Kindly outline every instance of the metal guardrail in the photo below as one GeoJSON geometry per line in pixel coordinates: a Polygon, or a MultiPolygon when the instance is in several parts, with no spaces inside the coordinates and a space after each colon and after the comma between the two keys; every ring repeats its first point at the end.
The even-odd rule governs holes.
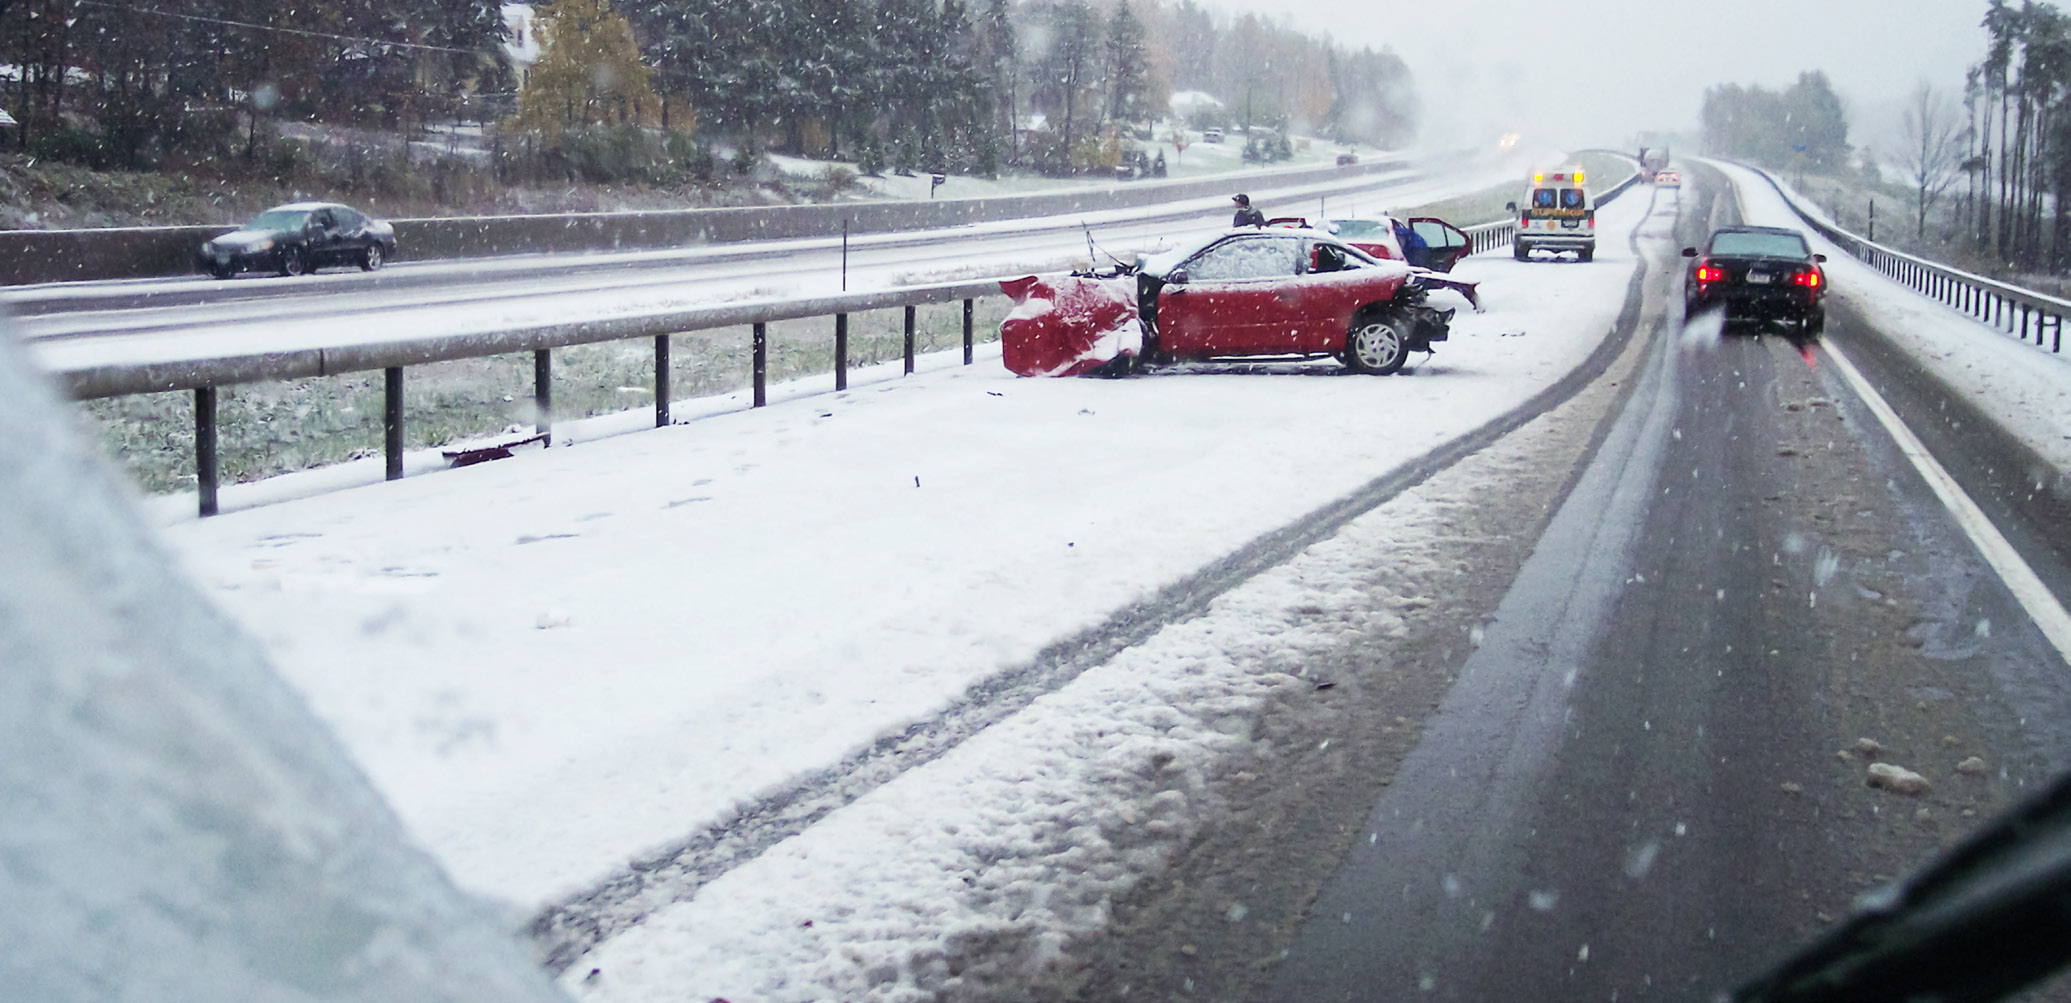
{"type": "Polygon", "coordinates": [[[914,373],[916,357],[916,312],[919,305],[962,301],[963,365],[974,363],[974,302],[982,295],[1002,295],[996,279],[931,285],[803,299],[753,301],[624,318],[510,328],[482,334],[404,340],[160,364],[85,369],[59,374],[58,379],[76,398],[89,398],[186,389],[193,391],[198,514],[209,517],[219,511],[217,387],[237,383],[327,376],[380,369],[385,373],[383,423],[386,478],[393,481],[403,476],[404,432],[404,369],[410,365],[530,351],[534,357],[535,436],[550,445],[552,425],[552,352],[555,348],[646,337],[653,339],[655,364],[655,427],[670,425],[670,353],[673,334],[737,326],[752,327],[752,406],[767,404],[767,325],[776,321],[831,316],[834,320],[833,373],[835,391],[846,390],[849,365],[848,321],[850,313],[904,307],[904,372],[914,373]]]}
{"type": "Polygon", "coordinates": [[[1922,294],[2028,342],[2031,335],[2038,349],[2047,342],[2051,353],[2061,353],[2063,320],[2071,311],[2071,300],[2066,300],[1951,267],[1885,246],[1843,229],[1828,220],[1762,168],[1742,164],[1769,183],[1804,222],[1856,258],[1922,294]]]}

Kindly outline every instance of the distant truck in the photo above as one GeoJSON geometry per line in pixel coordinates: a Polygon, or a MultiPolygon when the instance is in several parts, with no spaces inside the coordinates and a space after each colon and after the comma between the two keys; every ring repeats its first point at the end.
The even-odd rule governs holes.
{"type": "Polygon", "coordinates": [[[1669,161],[1669,151],[1660,148],[1640,147],[1638,151],[1638,159],[1641,165],[1640,172],[1642,182],[1652,183],[1657,180],[1657,174],[1666,169],[1669,161]]]}

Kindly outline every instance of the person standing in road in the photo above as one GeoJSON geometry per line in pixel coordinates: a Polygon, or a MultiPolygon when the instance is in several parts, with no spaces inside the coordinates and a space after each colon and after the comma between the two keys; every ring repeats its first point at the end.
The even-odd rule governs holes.
{"type": "Polygon", "coordinates": [[[1240,193],[1233,196],[1233,202],[1237,206],[1232,226],[1240,228],[1248,226],[1261,228],[1265,226],[1266,220],[1262,213],[1251,205],[1247,194],[1240,193]]]}

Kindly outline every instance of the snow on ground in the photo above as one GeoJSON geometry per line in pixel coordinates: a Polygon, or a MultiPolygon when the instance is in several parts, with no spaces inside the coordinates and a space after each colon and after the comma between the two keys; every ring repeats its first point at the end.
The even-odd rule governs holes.
{"type": "MultiPolygon", "coordinates": [[[[1429,564],[1420,548],[1448,535],[1445,510],[1419,489],[1355,521],[1335,537],[1219,598],[1207,614],[1161,632],[938,760],[905,775],[594,951],[563,975],[563,986],[581,1000],[725,999],[734,1001],[897,1000],[1015,996],[1015,984],[1040,978],[1071,936],[1099,931],[1107,922],[1109,903],[1184,847],[1216,809],[1209,781],[1252,748],[1254,727],[1277,703],[1310,699],[1317,683],[1302,668],[1349,636],[1399,637],[1420,596],[1374,596],[1365,581],[1373,566],[1429,564]]],[[[1244,919],[1243,903],[1234,903],[1231,921],[1244,919]]]]}
{"type": "MultiPolygon", "coordinates": [[[[1803,225],[1783,196],[1757,172],[1729,163],[1706,161],[1729,175],[1739,191],[1744,217],[1749,224],[1788,226],[1803,229],[1817,252],[1828,254],[1829,296],[1849,303],[1878,325],[1879,330],[2011,434],[2049,461],[2060,477],[2071,476],[2071,356],[2049,352],[1899,284],[1803,225]]],[[[1799,202],[1822,221],[1832,222],[1807,200],[1799,202]]]]}
{"type": "MultiPolygon", "coordinates": [[[[166,530],[197,576],[261,642],[461,885],[527,909],[594,884],[633,860],[940,708],[972,684],[1512,407],[1578,365],[1611,328],[1635,263],[1625,240],[1650,209],[1641,191],[1600,212],[1603,240],[1595,264],[1516,264],[1503,252],[1463,262],[1460,273],[1483,280],[1487,314],[1462,313],[1442,353],[1401,378],[1345,377],[1331,363],[1182,372],[1121,381],[1012,379],[992,358],[970,369],[933,360],[912,379],[866,377],[844,394],[780,394],[770,407],[177,525],[166,530]]],[[[875,901],[878,919],[843,934],[867,958],[871,936],[903,942],[887,958],[1008,907],[1063,932],[1101,921],[1104,889],[1149,861],[1094,831],[1116,819],[1186,827],[1185,785],[1124,776],[1163,749],[1183,771],[1228,741],[1225,731],[1188,725],[1159,702],[1246,707],[1292,684],[1205,643],[1213,616],[1076,683],[892,788],[842,811],[764,858],[775,871],[719,881],[664,926],[703,944],[714,923],[738,930],[774,887],[852,910],[875,901]],[[1086,860],[1088,880],[1059,901],[1047,885],[1000,869],[962,883],[957,860],[1040,844],[1086,860]],[[943,906],[941,880],[913,886],[911,912],[881,903],[931,865],[976,896],[943,906]],[[1120,694],[1109,736],[1060,722],[1120,694]],[[1105,809],[1104,777],[1150,798],[1145,807],[1105,809]]],[[[773,941],[765,955],[723,936],[713,985],[758,972],[817,986],[797,965],[828,946],[773,941]]],[[[1223,603],[1250,634],[1283,615],[1291,580],[1281,571],[1223,603]]],[[[871,967],[844,953],[824,959],[849,974],[871,967]]],[[[645,959],[680,949],[674,947],[626,947],[645,959]]],[[[666,972],[656,991],[683,996],[666,972]]]]}

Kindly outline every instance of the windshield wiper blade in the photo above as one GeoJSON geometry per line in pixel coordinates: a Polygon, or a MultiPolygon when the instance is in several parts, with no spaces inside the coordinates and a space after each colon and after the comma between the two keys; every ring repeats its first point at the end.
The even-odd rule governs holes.
{"type": "Polygon", "coordinates": [[[1938,1003],[1984,1003],[2005,998],[2071,962],[2071,773],[2056,778],[2050,787],[1980,831],[1915,875],[1864,897],[1855,917],[1733,995],[1735,1003],[1851,1003],[1928,1000],[1938,1003]]]}

